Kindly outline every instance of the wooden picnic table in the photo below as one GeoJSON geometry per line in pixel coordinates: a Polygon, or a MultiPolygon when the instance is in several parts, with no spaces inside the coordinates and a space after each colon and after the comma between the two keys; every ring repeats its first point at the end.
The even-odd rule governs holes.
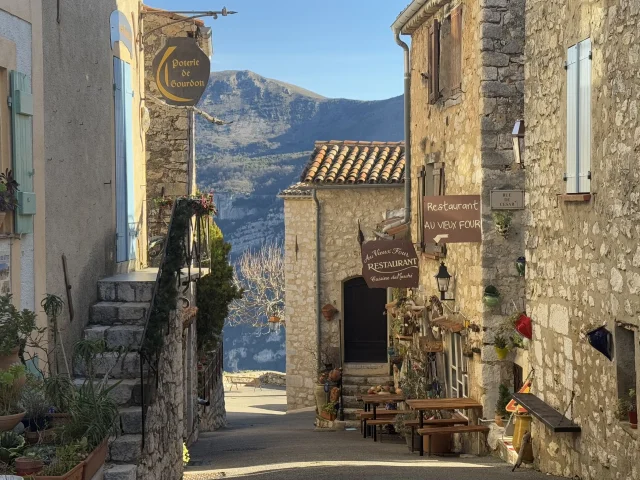
{"type": "Polygon", "coordinates": [[[376,409],[379,404],[391,403],[395,403],[404,401],[404,396],[396,394],[369,394],[365,395],[362,395],[362,400],[365,405],[365,411],[367,406],[373,406],[373,419],[376,420],[376,409]]]}

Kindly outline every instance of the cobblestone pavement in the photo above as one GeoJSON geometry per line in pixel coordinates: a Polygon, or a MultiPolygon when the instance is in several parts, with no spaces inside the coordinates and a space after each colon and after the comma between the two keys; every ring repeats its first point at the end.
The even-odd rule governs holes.
{"type": "Polygon", "coordinates": [[[286,414],[286,396],[284,388],[270,387],[254,391],[253,387],[240,387],[240,391],[227,392],[228,428],[201,435],[200,440],[190,448],[191,460],[184,477],[188,480],[205,480],[223,478],[254,478],[258,480],[325,480],[351,480],[362,478],[369,480],[449,480],[536,480],[557,478],[529,470],[523,470],[513,473],[508,465],[492,457],[469,457],[465,458],[421,457],[410,453],[405,444],[385,437],[383,443],[375,443],[370,439],[364,440],[357,431],[314,432],[314,412],[301,412],[286,414]]]}

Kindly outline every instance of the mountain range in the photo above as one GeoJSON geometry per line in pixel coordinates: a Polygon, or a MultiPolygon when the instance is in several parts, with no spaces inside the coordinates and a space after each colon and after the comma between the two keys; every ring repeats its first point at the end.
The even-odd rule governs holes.
{"type": "MultiPolygon", "coordinates": [[[[196,135],[197,181],[201,190],[213,190],[218,208],[217,222],[227,241],[232,244],[232,261],[247,249],[258,248],[266,241],[281,241],[284,234],[283,201],[276,196],[279,191],[297,181],[317,140],[400,141],[403,137],[403,96],[377,101],[363,101],[327,98],[297,86],[264,77],[249,71],[224,71],[212,73],[199,108],[229,124],[214,125],[198,117],[196,135]]],[[[225,327],[225,368],[229,370],[285,370],[284,331],[266,334],[247,327],[225,327]]]]}

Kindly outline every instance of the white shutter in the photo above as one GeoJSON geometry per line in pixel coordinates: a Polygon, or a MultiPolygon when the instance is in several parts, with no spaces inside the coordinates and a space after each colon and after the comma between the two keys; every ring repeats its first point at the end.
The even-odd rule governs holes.
{"type": "Polygon", "coordinates": [[[567,60],[567,146],[566,169],[565,175],[566,181],[566,193],[578,193],[578,187],[577,165],[578,125],[578,49],[576,45],[568,49],[567,60]]]}
{"type": "Polygon", "coordinates": [[[578,105],[578,143],[577,170],[579,178],[578,183],[578,193],[590,193],[591,147],[591,57],[591,39],[586,39],[578,44],[578,76],[579,82],[578,105]]]}

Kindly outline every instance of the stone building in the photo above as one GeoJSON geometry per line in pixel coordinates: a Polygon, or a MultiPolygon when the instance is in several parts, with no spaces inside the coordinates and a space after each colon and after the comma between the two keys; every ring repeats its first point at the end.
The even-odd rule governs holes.
{"type": "Polygon", "coordinates": [[[523,116],[524,62],[524,0],[413,0],[391,25],[399,43],[402,35],[411,35],[409,71],[410,118],[411,166],[411,234],[420,258],[420,285],[418,300],[426,303],[431,295],[439,295],[435,279],[441,261],[445,263],[452,278],[447,297],[456,300],[443,302],[446,314],[464,324],[465,319],[479,327],[465,338],[455,332],[444,335],[447,396],[471,396],[484,405],[484,418],[492,418],[500,384],[504,383],[512,388],[522,374],[528,374],[527,349],[514,348],[505,361],[498,361],[494,347],[494,336],[512,314],[524,308],[524,279],[517,274],[515,260],[524,254],[523,210],[492,210],[490,197],[493,190],[523,190],[525,173],[514,162],[511,133],[514,123],[523,116]],[[423,232],[430,218],[423,205],[424,195],[479,195],[481,199],[481,243],[450,243],[423,232]],[[500,305],[489,307],[483,303],[484,288],[495,286],[500,293],[500,305]],[[505,213],[512,222],[508,235],[501,235],[494,219],[495,212],[505,213]],[[468,359],[455,354],[466,344],[480,351],[468,359]]]}
{"type": "Polygon", "coordinates": [[[640,102],[640,80],[637,73],[640,68],[640,5],[636,0],[547,2],[543,0],[528,0],[526,12],[525,121],[527,212],[526,250],[527,268],[527,302],[535,326],[530,358],[535,372],[532,393],[581,427],[580,433],[557,433],[533,419],[534,453],[540,468],[546,472],[579,479],[640,479],[637,456],[640,445],[637,430],[631,429],[627,417],[617,418],[618,400],[629,400],[629,389],[637,388],[640,368],[639,333],[640,250],[637,243],[640,232],[639,160],[640,136],[638,109],[640,102]],[[583,334],[603,325],[613,336],[612,361],[592,347],[583,334]]]}
{"type": "MultiPolygon", "coordinates": [[[[176,37],[193,37],[209,58],[213,53],[210,27],[206,27],[202,19],[188,20],[186,17],[144,5],[144,23],[145,33],[144,41],[145,81],[145,90],[149,103],[150,121],[146,137],[146,165],[147,179],[146,188],[148,211],[148,229],[150,238],[166,235],[167,223],[166,210],[159,207],[158,202],[161,198],[192,195],[196,192],[195,144],[195,129],[194,110],[183,107],[171,106],[161,101],[152,71],[152,64],[157,53],[164,45],[166,39],[176,37]]],[[[156,265],[158,258],[149,258],[149,265],[156,265]]]]}
{"type": "MultiPolygon", "coordinates": [[[[0,5],[0,125],[0,172],[4,173],[8,169],[13,171],[13,176],[19,184],[18,207],[14,212],[3,212],[4,219],[0,224],[0,294],[12,293],[16,307],[35,310],[46,290],[45,239],[45,177],[44,126],[45,122],[42,26],[42,5],[40,1],[9,0],[0,5]]],[[[40,313],[38,320],[39,327],[46,326],[46,318],[40,313]]]]}
{"type": "Polygon", "coordinates": [[[321,362],[344,366],[345,375],[389,375],[389,366],[386,352],[389,332],[384,308],[388,293],[383,289],[368,289],[361,276],[362,270],[359,239],[360,230],[368,241],[371,233],[383,219],[386,211],[401,208],[403,204],[404,146],[398,142],[318,141],[301,177],[301,181],[278,195],[284,199],[285,225],[285,263],[286,380],[288,410],[315,406],[314,388],[321,362]],[[328,304],[332,304],[338,313],[327,321],[320,310],[328,304]],[[361,345],[371,345],[364,350],[361,345]]]}

